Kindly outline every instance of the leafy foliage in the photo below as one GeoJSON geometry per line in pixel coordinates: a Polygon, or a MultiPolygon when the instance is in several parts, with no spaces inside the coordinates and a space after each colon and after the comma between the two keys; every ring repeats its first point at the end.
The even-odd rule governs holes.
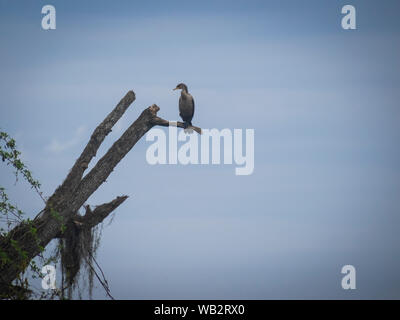
{"type": "Polygon", "coordinates": [[[41,187],[39,181],[33,178],[31,173],[26,166],[22,161],[20,157],[21,152],[17,150],[15,140],[12,138],[5,132],[0,131],[0,157],[2,161],[7,163],[7,165],[11,165],[15,170],[14,172],[17,179],[20,173],[24,178],[31,186],[37,190],[41,187]]]}
{"type": "MultiPolygon", "coordinates": [[[[0,131],[0,158],[6,165],[11,166],[14,170],[14,174],[17,182],[20,175],[35,190],[45,203],[45,201],[40,191],[40,184],[38,180],[34,179],[32,173],[20,158],[21,152],[17,150],[16,141],[5,132],[0,131]]],[[[6,238],[12,227],[17,224],[26,224],[31,235],[37,240],[37,230],[33,225],[32,220],[24,217],[24,213],[15,205],[11,203],[4,187],[0,186],[0,238],[6,238]]],[[[44,277],[34,258],[30,262],[27,256],[27,252],[23,250],[17,240],[10,239],[11,247],[17,252],[20,257],[24,268],[29,266],[32,273],[32,279],[44,277]]],[[[10,298],[23,299],[27,298],[33,294],[28,278],[21,274],[15,281],[12,287],[15,288],[14,292],[15,294],[5,298],[10,298]]],[[[0,267],[5,264],[13,262],[4,250],[0,249],[0,267]]],[[[35,294],[42,298],[53,296],[58,293],[53,291],[50,295],[46,293],[35,294]]],[[[41,253],[39,258],[45,266],[45,259],[41,253]]],[[[44,253],[44,248],[39,246],[41,252],[44,253]]],[[[48,259],[53,259],[56,257],[51,257],[48,259]]]]}
{"type": "MultiPolygon", "coordinates": [[[[71,300],[73,291],[77,287],[78,275],[82,262],[86,265],[88,277],[89,291],[89,296],[92,297],[93,281],[94,274],[106,290],[107,294],[112,298],[108,288],[108,284],[100,267],[95,260],[96,251],[99,245],[101,234],[97,228],[90,229],[86,228],[80,229],[73,225],[68,229],[62,216],[53,208],[49,208],[51,217],[55,219],[61,223],[61,233],[63,237],[59,239],[58,245],[53,254],[46,258],[43,255],[45,248],[41,246],[37,234],[37,229],[29,218],[25,218],[23,212],[15,205],[11,203],[4,187],[0,186],[0,241],[6,238],[12,228],[17,224],[23,224],[28,226],[27,230],[33,237],[41,252],[37,258],[30,261],[27,254],[16,240],[9,239],[11,246],[21,259],[22,269],[29,267],[31,279],[44,278],[40,268],[37,263],[39,259],[41,265],[57,264],[61,261],[61,268],[63,281],[61,289],[48,292],[34,292],[26,274],[20,274],[11,286],[13,294],[4,297],[0,293],[0,298],[15,299],[26,299],[34,297],[41,299],[67,298],[71,300]],[[94,262],[102,274],[102,280],[93,267],[94,262]],[[64,295],[67,290],[67,297],[64,295]]],[[[46,201],[42,195],[39,181],[33,178],[32,173],[20,158],[21,152],[17,150],[16,141],[5,132],[0,131],[0,159],[7,165],[12,167],[17,181],[20,176],[30,185],[41,198],[46,206],[46,201]]],[[[6,264],[15,263],[0,246],[0,267],[6,264]]]]}
{"type": "MultiPolygon", "coordinates": [[[[21,152],[17,150],[15,140],[9,136],[6,132],[0,131],[0,159],[8,165],[13,167],[16,180],[21,176],[28,182],[33,189],[41,195],[40,190],[39,192],[40,185],[39,181],[33,178],[32,174],[20,158],[21,152]]],[[[22,222],[23,218],[23,212],[10,202],[4,187],[0,186],[0,222],[5,222],[7,230],[0,226],[0,235],[5,236],[7,231],[9,231],[12,225],[17,222],[22,222]]]]}

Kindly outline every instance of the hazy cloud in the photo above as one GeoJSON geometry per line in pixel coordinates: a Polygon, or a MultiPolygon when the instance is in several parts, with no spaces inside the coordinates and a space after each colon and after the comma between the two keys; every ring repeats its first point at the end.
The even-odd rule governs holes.
{"type": "Polygon", "coordinates": [[[85,136],[85,134],[87,130],[86,126],[82,125],[76,129],[72,138],[66,141],[62,142],[60,142],[57,138],[53,138],[53,139],[50,144],[48,144],[45,148],[46,150],[51,152],[54,153],[59,153],[71,148],[77,145],[81,141],[82,141],[85,136]]]}

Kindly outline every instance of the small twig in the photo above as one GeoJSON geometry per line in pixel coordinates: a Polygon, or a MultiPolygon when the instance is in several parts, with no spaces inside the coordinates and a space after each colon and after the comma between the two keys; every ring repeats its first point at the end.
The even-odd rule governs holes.
{"type": "Polygon", "coordinates": [[[168,121],[156,116],[152,119],[152,123],[155,125],[164,126],[164,127],[175,126],[182,128],[187,129],[192,129],[198,133],[198,134],[202,134],[202,129],[196,126],[190,126],[186,128],[185,128],[185,124],[182,122],[176,121],[178,122],[168,121]]]}
{"type": "Polygon", "coordinates": [[[90,262],[85,256],[85,259],[87,264],[91,269],[94,273],[96,277],[105,290],[106,294],[113,300],[115,300],[113,296],[111,294],[110,287],[109,289],[108,283],[103,272],[101,268],[98,264],[96,260],[90,252],[88,251],[89,254],[91,259],[93,260],[99,269],[101,273],[104,280],[104,281],[102,280],[98,274],[95,269],[90,262]]]}

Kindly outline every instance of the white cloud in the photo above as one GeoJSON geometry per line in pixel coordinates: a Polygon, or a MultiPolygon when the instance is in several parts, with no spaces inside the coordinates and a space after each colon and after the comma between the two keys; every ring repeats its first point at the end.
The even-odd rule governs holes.
{"type": "Polygon", "coordinates": [[[71,148],[77,145],[84,137],[87,130],[86,126],[82,125],[76,129],[73,137],[69,140],[64,142],[60,142],[57,138],[53,138],[52,142],[45,147],[46,150],[51,152],[54,153],[59,153],[71,148]]]}

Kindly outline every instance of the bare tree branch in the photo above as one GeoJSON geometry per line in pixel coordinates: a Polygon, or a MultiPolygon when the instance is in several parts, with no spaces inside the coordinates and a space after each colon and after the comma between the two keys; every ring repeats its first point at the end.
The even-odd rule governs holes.
{"type": "MultiPolygon", "coordinates": [[[[9,261],[0,264],[0,294],[7,291],[12,282],[27,267],[27,263],[41,252],[41,248],[46,247],[51,240],[59,237],[61,228],[75,219],[77,223],[92,227],[100,223],[114,210],[126,200],[127,196],[118,197],[111,202],[100,205],[92,211],[86,206],[86,215],[82,217],[76,214],[88,199],[109,176],[116,166],[143,136],[155,125],[170,126],[170,122],[158,117],[157,113],[160,109],[157,105],[153,105],[144,110],[138,118],[109,149],[105,154],[85,176],[82,176],[91,161],[96,154],[100,146],[115,124],[122,116],[129,106],[135,99],[134,91],[129,91],[113,110],[94,131],[88,143],[80,156],[76,161],[61,186],[59,186],[47,202],[46,206],[31,224],[23,223],[19,224],[4,237],[0,237],[0,251],[7,255],[9,261]],[[19,250],[14,249],[13,243],[18,243],[19,250]],[[19,253],[24,251],[24,257],[19,253]],[[36,230],[33,235],[32,227],[36,230]]],[[[177,122],[177,127],[184,128],[183,122],[177,122]]],[[[201,134],[201,129],[193,126],[194,130],[201,134]]]]}
{"type": "MultiPolygon", "coordinates": [[[[153,121],[152,119],[154,125],[157,125],[167,127],[171,126],[176,124],[176,126],[181,128],[185,128],[184,123],[179,121],[177,122],[171,123],[171,122],[158,117],[154,117],[153,121]]],[[[198,127],[194,126],[189,126],[188,129],[190,129],[190,128],[197,132],[198,134],[202,134],[202,129],[198,127]]]]}
{"type": "Polygon", "coordinates": [[[133,91],[129,91],[121,100],[118,104],[103,121],[102,123],[98,125],[92,134],[88,143],[67,176],[62,185],[58,187],[54,194],[49,198],[48,202],[53,203],[56,198],[59,197],[65,198],[66,194],[71,195],[78,185],[82,178],[83,173],[87,168],[92,158],[96,156],[97,151],[107,135],[111,132],[114,125],[119,120],[130,105],[135,99],[135,95],[133,91]]]}
{"type": "Polygon", "coordinates": [[[143,135],[153,127],[152,119],[155,117],[159,107],[154,104],[143,111],[139,117],[123,134],[110,148],[91,170],[82,180],[75,191],[73,198],[70,204],[70,210],[75,212],[81,207],[88,198],[108,177],[116,166],[140,139],[143,135]]]}
{"type": "Polygon", "coordinates": [[[90,208],[90,206],[86,206],[86,214],[83,216],[81,221],[85,227],[87,227],[91,228],[99,224],[113,211],[129,197],[127,196],[120,196],[108,203],[103,204],[98,206],[92,211],[90,208]]]}

